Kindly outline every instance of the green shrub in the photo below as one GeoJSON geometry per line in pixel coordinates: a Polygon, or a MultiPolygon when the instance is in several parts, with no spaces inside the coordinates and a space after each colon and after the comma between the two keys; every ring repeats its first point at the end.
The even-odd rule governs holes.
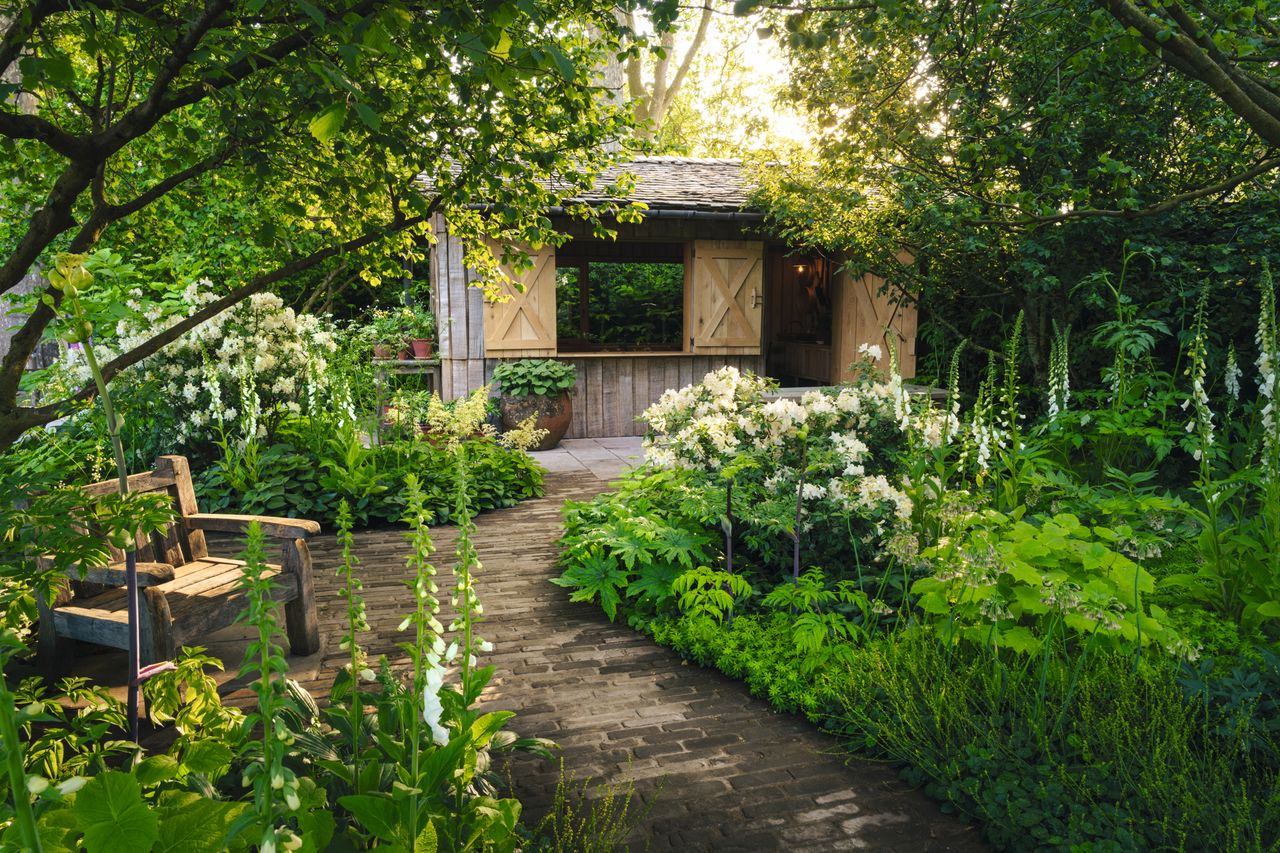
{"type": "MultiPolygon", "coordinates": [[[[237,453],[231,453],[197,474],[197,494],[207,512],[230,510],[310,518],[331,526],[336,518],[338,503],[347,499],[357,523],[399,522],[405,510],[404,481],[409,474],[416,474],[434,523],[448,523],[453,512],[451,460],[446,448],[426,440],[408,439],[366,448],[355,431],[334,436],[319,446],[294,433],[295,441],[283,441],[260,450],[252,442],[237,453]]],[[[488,438],[476,438],[465,442],[469,465],[468,496],[477,510],[502,508],[541,494],[543,471],[526,453],[505,448],[488,438]]]]}

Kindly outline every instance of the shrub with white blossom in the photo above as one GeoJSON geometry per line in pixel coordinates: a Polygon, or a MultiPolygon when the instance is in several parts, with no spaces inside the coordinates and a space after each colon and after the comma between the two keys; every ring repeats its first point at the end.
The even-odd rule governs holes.
{"type": "Polygon", "coordinates": [[[884,381],[868,376],[854,385],[805,392],[799,399],[769,396],[774,387],[768,380],[727,367],[711,372],[698,384],[667,392],[642,415],[651,428],[644,444],[649,464],[700,471],[710,479],[730,465],[738,500],[734,512],[761,529],[793,537],[809,532],[814,548],[850,548],[850,525],[855,519],[859,543],[874,546],[866,554],[873,556],[878,538],[911,515],[912,506],[896,464],[896,451],[910,440],[906,429],[921,429],[941,442],[944,416],[913,416],[899,376],[884,381]]]}
{"type": "MultiPolygon", "coordinates": [[[[238,445],[249,439],[267,437],[288,416],[322,412],[341,418],[354,417],[349,393],[332,382],[328,362],[337,350],[336,328],[325,318],[296,312],[273,293],[259,293],[192,329],[181,338],[126,372],[118,381],[124,394],[146,387],[163,400],[172,430],[165,443],[178,450],[225,441],[238,445]]],[[[180,302],[168,315],[132,314],[117,322],[114,336],[97,343],[102,358],[110,359],[114,353],[126,351],[217,298],[208,279],[190,284],[182,293],[180,302]]],[[[62,369],[69,382],[79,383],[86,370],[80,350],[70,349],[64,355],[62,369]]],[[[140,301],[145,294],[136,288],[131,297],[140,301]]]]}

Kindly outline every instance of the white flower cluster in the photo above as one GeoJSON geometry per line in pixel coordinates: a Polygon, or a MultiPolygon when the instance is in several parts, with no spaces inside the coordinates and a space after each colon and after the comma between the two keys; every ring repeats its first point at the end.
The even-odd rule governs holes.
{"type": "Polygon", "coordinates": [[[1261,412],[1263,454],[1269,477],[1276,475],[1272,468],[1280,462],[1280,418],[1277,418],[1276,407],[1280,400],[1280,387],[1277,383],[1277,374],[1280,370],[1280,324],[1277,316],[1276,291],[1269,267],[1264,267],[1264,275],[1261,287],[1261,300],[1259,321],[1256,337],[1259,353],[1257,358],[1259,398],[1262,405],[1261,412]]]}
{"type": "MultiPolygon", "coordinates": [[[[834,390],[815,390],[804,393],[799,400],[785,397],[766,400],[767,381],[727,366],[709,374],[701,383],[665,393],[643,416],[652,429],[645,443],[647,461],[652,465],[710,471],[719,470],[742,454],[751,454],[767,469],[764,486],[771,494],[786,490],[807,502],[828,501],[847,511],[909,516],[913,505],[907,495],[882,475],[867,476],[866,465],[872,452],[865,439],[874,428],[898,428],[911,418],[900,378],[894,377],[887,382],[868,381],[834,390]],[[809,470],[801,471],[783,458],[804,445],[809,470]]],[[[941,442],[947,418],[934,415],[930,430],[941,442]]]]}
{"type": "MultiPolygon", "coordinates": [[[[173,408],[178,432],[172,439],[180,445],[209,439],[215,429],[242,440],[264,435],[269,421],[287,414],[312,413],[322,408],[351,416],[350,398],[331,386],[327,360],[338,349],[333,325],[323,318],[294,312],[274,293],[259,293],[193,328],[170,345],[125,373],[124,382],[154,384],[173,408]]],[[[118,321],[113,339],[96,341],[100,360],[132,349],[217,298],[207,279],[189,285],[182,294],[182,309],[161,318],[158,308],[137,312],[135,318],[118,321]]],[[[81,351],[72,348],[64,358],[64,368],[73,376],[88,375],[81,351]]],[[[142,302],[141,289],[132,292],[131,301],[142,302]]]]}

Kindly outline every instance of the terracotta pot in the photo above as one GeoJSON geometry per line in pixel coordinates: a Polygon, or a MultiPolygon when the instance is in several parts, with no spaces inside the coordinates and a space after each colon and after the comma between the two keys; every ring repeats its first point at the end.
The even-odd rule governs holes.
{"type": "Polygon", "coordinates": [[[500,397],[499,402],[504,429],[514,429],[531,416],[537,416],[536,427],[549,431],[541,443],[532,449],[537,450],[548,450],[557,446],[569,428],[572,418],[571,400],[567,391],[563,391],[557,396],[542,396],[534,395],[519,397],[504,395],[500,397]]]}
{"type": "Polygon", "coordinates": [[[390,345],[378,343],[374,343],[373,348],[374,358],[381,359],[392,359],[395,355],[395,351],[390,345]]]}
{"type": "Polygon", "coordinates": [[[397,356],[399,360],[404,361],[410,359],[410,351],[408,348],[399,350],[397,356]]]}
{"type": "Polygon", "coordinates": [[[430,339],[414,339],[410,343],[414,359],[428,359],[432,357],[433,351],[434,341],[430,339]]]}

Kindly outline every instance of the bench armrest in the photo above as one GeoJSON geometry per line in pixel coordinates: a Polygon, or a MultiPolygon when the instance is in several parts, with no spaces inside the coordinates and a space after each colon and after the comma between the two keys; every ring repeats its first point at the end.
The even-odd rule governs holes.
{"type": "Polygon", "coordinates": [[[273,538],[294,539],[306,539],[320,532],[320,523],[310,520],[279,517],[227,514],[198,513],[186,516],[182,519],[187,529],[218,532],[245,533],[250,522],[258,521],[265,535],[273,538]]]}
{"type": "MultiPolygon", "coordinates": [[[[86,569],[83,578],[78,568],[69,568],[65,574],[73,580],[82,581],[116,587],[126,586],[127,578],[126,564],[121,562],[102,567],[91,567],[86,569]]],[[[137,562],[138,587],[142,588],[159,585],[175,579],[175,568],[170,564],[150,562],[137,562]]]]}

